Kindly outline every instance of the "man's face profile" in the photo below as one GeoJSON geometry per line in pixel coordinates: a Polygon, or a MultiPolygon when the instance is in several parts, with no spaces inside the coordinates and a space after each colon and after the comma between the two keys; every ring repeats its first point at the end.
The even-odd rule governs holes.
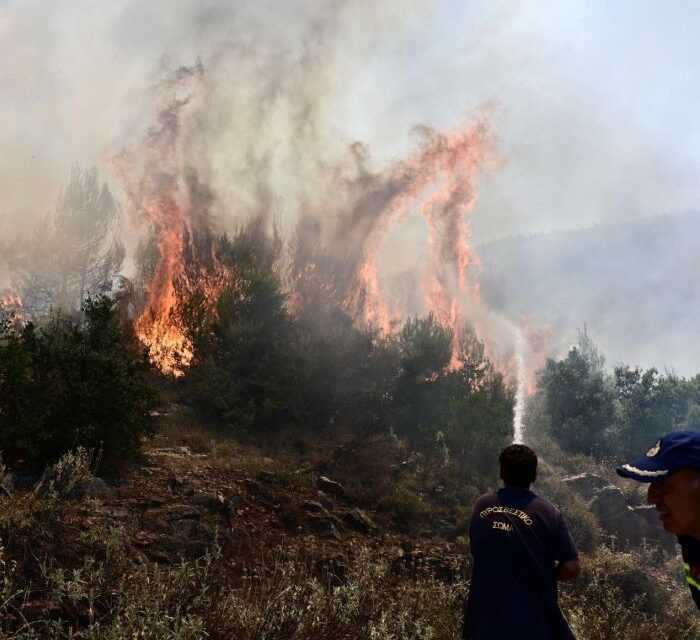
{"type": "Polygon", "coordinates": [[[682,469],[662,479],[652,482],[649,486],[647,499],[649,503],[654,505],[659,512],[661,521],[666,530],[677,535],[692,535],[700,538],[700,471],[692,469],[682,469]]]}

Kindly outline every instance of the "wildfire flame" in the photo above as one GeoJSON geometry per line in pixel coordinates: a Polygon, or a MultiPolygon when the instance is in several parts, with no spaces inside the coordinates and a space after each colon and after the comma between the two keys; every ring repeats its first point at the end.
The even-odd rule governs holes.
{"type": "Polygon", "coordinates": [[[18,308],[22,308],[23,304],[21,298],[16,294],[12,292],[7,292],[0,296],[0,308],[7,309],[18,308]]]}
{"type": "Polygon", "coordinates": [[[136,151],[122,153],[111,160],[127,195],[131,219],[138,225],[149,223],[155,236],[158,257],[153,276],[147,287],[147,298],[143,311],[135,323],[136,334],[149,349],[151,359],[163,372],[179,376],[192,360],[193,352],[191,343],[177,319],[175,312],[180,299],[175,284],[187,280],[186,253],[192,248],[188,243],[194,236],[193,222],[195,216],[190,182],[186,179],[187,167],[181,153],[180,140],[189,113],[198,109],[198,100],[204,89],[202,66],[180,69],[172,82],[165,87],[165,102],[159,113],[158,124],[149,131],[141,147],[136,151]]]}
{"type": "Polygon", "coordinates": [[[385,333],[391,332],[402,315],[402,310],[390,313],[391,305],[381,289],[377,268],[377,256],[384,238],[390,229],[403,219],[410,210],[419,208],[427,225],[430,256],[424,268],[423,285],[426,310],[433,313],[439,321],[452,329],[454,337],[452,367],[459,366],[460,334],[465,317],[465,303],[478,301],[478,286],[469,282],[469,268],[474,262],[470,246],[470,231],[466,215],[472,210],[475,199],[474,179],[491,150],[491,133],[487,120],[481,119],[476,124],[445,134],[439,134],[427,129],[422,130],[426,142],[417,154],[391,168],[381,184],[386,188],[387,184],[394,190],[384,209],[375,216],[373,228],[366,236],[362,260],[357,269],[354,286],[346,301],[346,307],[364,321],[378,327],[385,333]]]}
{"type": "Polygon", "coordinates": [[[6,291],[0,295],[0,311],[9,313],[11,321],[15,325],[20,326],[29,321],[29,315],[26,313],[22,299],[18,294],[12,291],[6,291]]]}

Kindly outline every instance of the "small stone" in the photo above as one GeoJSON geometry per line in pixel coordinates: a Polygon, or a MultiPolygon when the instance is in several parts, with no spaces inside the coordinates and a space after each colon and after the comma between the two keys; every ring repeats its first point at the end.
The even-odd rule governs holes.
{"type": "Polygon", "coordinates": [[[273,471],[263,470],[258,473],[258,477],[261,481],[266,482],[271,482],[277,479],[277,475],[273,471]]]}
{"type": "Polygon", "coordinates": [[[359,532],[368,534],[376,530],[377,527],[370,517],[362,510],[358,508],[356,508],[345,514],[345,520],[348,525],[359,532]]]}
{"type": "Polygon", "coordinates": [[[325,492],[329,493],[336,496],[345,496],[345,490],[341,484],[325,476],[320,476],[318,480],[319,488],[325,492]]]}
{"type": "Polygon", "coordinates": [[[108,486],[105,481],[100,478],[94,477],[78,481],[71,490],[69,497],[82,498],[96,498],[105,499],[111,497],[113,494],[113,489],[108,486]]]}
{"type": "Polygon", "coordinates": [[[317,513],[326,514],[327,512],[326,508],[320,503],[315,501],[305,501],[303,504],[304,509],[310,512],[317,513]]]}

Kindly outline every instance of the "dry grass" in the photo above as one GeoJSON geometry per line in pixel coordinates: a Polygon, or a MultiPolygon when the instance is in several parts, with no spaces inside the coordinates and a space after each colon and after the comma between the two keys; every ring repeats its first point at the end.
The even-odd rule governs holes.
{"type": "Polygon", "coordinates": [[[391,562],[380,552],[361,549],[350,563],[337,567],[334,574],[320,572],[313,558],[290,555],[279,547],[243,567],[215,545],[205,557],[175,566],[163,566],[153,563],[126,565],[119,561],[118,549],[111,548],[111,560],[98,561],[88,555],[80,566],[67,570],[52,563],[50,558],[42,564],[42,585],[23,585],[15,566],[0,549],[0,586],[3,598],[0,615],[4,636],[9,640],[63,639],[118,640],[129,638],[147,638],[155,640],[192,640],[204,638],[249,640],[297,638],[307,640],[324,638],[446,640],[457,636],[461,623],[460,612],[465,590],[464,582],[447,584],[426,573],[418,577],[399,576],[391,570],[391,562]],[[39,593],[45,605],[45,614],[31,618],[23,612],[39,593]]]}

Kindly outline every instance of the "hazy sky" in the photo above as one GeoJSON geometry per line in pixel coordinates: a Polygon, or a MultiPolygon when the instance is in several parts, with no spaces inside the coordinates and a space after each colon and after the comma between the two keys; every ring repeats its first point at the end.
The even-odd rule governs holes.
{"type": "MultiPolygon", "coordinates": [[[[411,126],[422,122],[442,129],[454,126],[487,105],[491,112],[503,165],[482,178],[473,222],[477,242],[515,233],[527,233],[697,208],[699,200],[700,128],[698,124],[700,4],[696,2],[590,1],[441,0],[433,2],[298,1],[249,3],[206,0],[117,0],[108,3],[91,0],[0,0],[0,147],[0,232],[50,207],[73,162],[98,163],[121,147],[134,131],[153,121],[146,96],[163,66],[212,59],[221,44],[235,42],[238,51],[252,49],[280,57],[302,46],[318,22],[326,26],[323,38],[327,53],[318,88],[319,136],[332,146],[359,139],[367,142],[378,162],[389,160],[412,147],[411,126]]],[[[255,63],[239,78],[230,63],[225,85],[233,97],[246,93],[255,63]]]]}

